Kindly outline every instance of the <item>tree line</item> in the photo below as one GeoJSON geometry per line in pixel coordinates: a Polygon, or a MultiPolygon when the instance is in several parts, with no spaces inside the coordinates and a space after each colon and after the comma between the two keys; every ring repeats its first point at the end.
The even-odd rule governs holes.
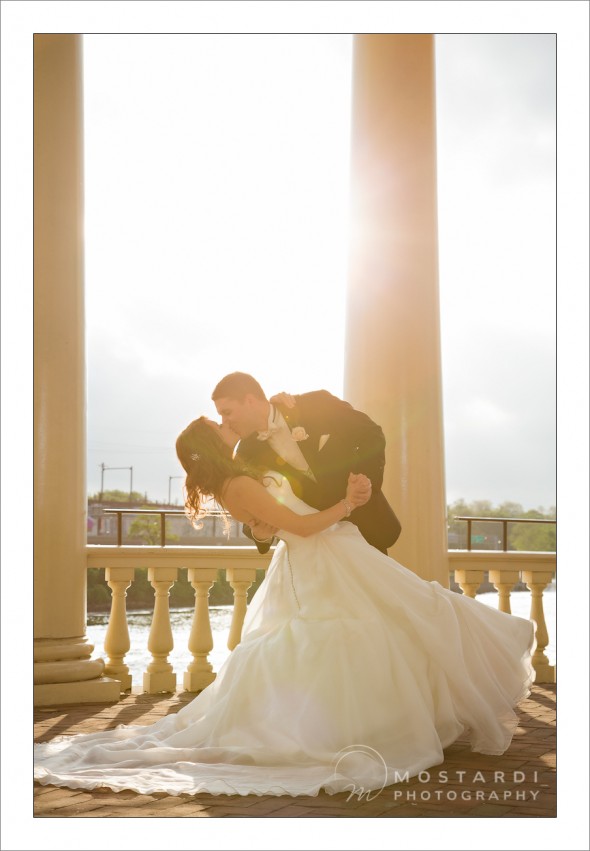
{"type": "MultiPolygon", "coordinates": [[[[556,510],[554,506],[547,510],[541,508],[525,510],[521,504],[506,500],[496,507],[488,500],[477,500],[469,502],[459,499],[447,507],[449,548],[466,549],[467,522],[454,519],[460,516],[500,518],[514,518],[536,520],[556,520],[556,510]]],[[[513,523],[508,525],[507,549],[513,551],[550,552],[556,551],[556,523],[513,523]]],[[[497,549],[502,533],[502,523],[472,522],[472,549],[497,549]]]]}

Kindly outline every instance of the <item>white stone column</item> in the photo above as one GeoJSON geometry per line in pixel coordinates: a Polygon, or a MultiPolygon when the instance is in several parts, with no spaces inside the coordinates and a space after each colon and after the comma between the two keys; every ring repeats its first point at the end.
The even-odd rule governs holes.
{"type": "Polygon", "coordinates": [[[83,284],[83,189],[81,38],[76,35],[44,34],[34,35],[34,492],[34,699],[36,705],[119,700],[120,683],[102,676],[104,660],[90,658],[94,647],[86,640],[86,505],[84,297],[83,284]]]}
{"type": "Polygon", "coordinates": [[[384,492],[400,519],[403,532],[389,554],[425,579],[435,579],[448,588],[448,579],[438,283],[434,42],[432,35],[355,35],[354,48],[351,168],[351,241],[346,348],[345,398],[383,426],[387,441],[384,492]]]}

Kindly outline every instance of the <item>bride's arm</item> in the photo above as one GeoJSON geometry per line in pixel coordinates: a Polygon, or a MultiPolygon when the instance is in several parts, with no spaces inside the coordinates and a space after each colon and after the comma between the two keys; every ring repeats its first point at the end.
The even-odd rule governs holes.
{"type": "Polygon", "coordinates": [[[353,509],[366,503],[371,495],[367,477],[351,474],[345,498],[329,508],[310,515],[299,515],[277,502],[258,481],[246,476],[240,476],[228,482],[223,497],[224,505],[234,518],[250,525],[257,522],[262,522],[291,533],[304,537],[319,533],[350,514],[353,509]]]}

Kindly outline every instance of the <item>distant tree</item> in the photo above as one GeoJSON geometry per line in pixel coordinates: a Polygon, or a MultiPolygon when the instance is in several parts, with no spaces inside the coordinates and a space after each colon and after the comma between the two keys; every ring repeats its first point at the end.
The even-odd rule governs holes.
{"type": "Polygon", "coordinates": [[[518,503],[510,501],[505,501],[499,505],[497,509],[494,509],[492,516],[505,517],[522,517],[527,515],[522,505],[518,503]]]}
{"type": "Polygon", "coordinates": [[[556,552],[556,526],[547,524],[514,524],[511,529],[509,538],[510,540],[511,548],[521,551],[544,552],[556,552]]]}
{"type": "MultiPolygon", "coordinates": [[[[556,552],[556,524],[524,524],[518,523],[510,527],[509,539],[512,549],[521,551],[556,552]]],[[[542,509],[527,511],[520,516],[532,519],[555,519],[556,515],[554,507],[545,513],[542,509]]]]}
{"type": "MultiPolygon", "coordinates": [[[[477,517],[555,519],[556,515],[554,506],[546,512],[543,508],[529,510],[525,510],[521,504],[510,501],[505,501],[496,507],[488,500],[475,500],[470,502],[460,499],[448,506],[447,513],[450,548],[466,548],[467,525],[465,521],[460,521],[453,519],[458,516],[477,517]]],[[[554,524],[520,523],[508,524],[508,550],[543,552],[553,552],[556,548],[556,528],[554,524]]],[[[473,522],[472,527],[472,546],[478,549],[498,549],[501,534],[501,525],[497,524],[473,522]]]]}
{"type": "Polygon", "coordinates": [[[110,590],[107,584],[104,580],[104,570],[97,568],[90,568],[87,572],[87,602],[89,610],[100,610],[110,608],[111,598],[110,590]]]}
{"type": "Polygon", "coordinates": [[[105,502],[126,503],[124,504],[146,502],[146,495],[135,491],[129,492],[118,490],[106,490],[102,492],[102,501],[100,493],[90,494],[88,497],[88,501],[96,502],[101,501],[105,502]]]}
{"type": "MultiPolygon", "coordinates": [[[[161,525],[159,517],[138,517],[130,524],[127,535],[131,538],[140,538],[145,544],[154,546],[161,544],[161,525]]],[[[178,535],[174,534],[170,532],[168,523],[166,520],[166,543],[171,543],[178,540],[178,535]]]]}

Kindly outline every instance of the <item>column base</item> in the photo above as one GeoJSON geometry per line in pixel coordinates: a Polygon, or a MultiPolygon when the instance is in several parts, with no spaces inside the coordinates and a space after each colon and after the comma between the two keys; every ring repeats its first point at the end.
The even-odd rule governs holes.
{"type": "Polygon", "coordinates": [[[176,691],[176,684],[177,678],[175,673],[171,672],[160,672],[154,673],[146,672],[143,676],[143,693],[161,693],[159,692],[173,693],[176,691]]]}
{"type": "Polygon", "coordinates": [[[535,680],[536,684],[556,684],[556,666],[545,664],[534,668],[536,673],[535,680]]]}
{"type": "Polygon", "coordinates": [[[34,686],[33,694],[34,700],[34,706],[39,707],[74,704],[107,703],[114,703],[120,701],[121,683],[117,680],[105,677],[101,677],[93,680],[75,682],[38,684],[34,686]]]}
{"type": "Polygon", "coordinates": [[[215,672],[187,672],[184,673],[183,682],[184,690],[188,692],[197,692],[201,691],[209,685],[215,680],[216,676],[215,672]]]}
{"type": "Polygon", "coordinates": [[[121,685],[121,692],[129,691],[132,687],[132,677],[130,673],[124,672],[119,673],[119,672],[111,670],[107,667],[105,670],[105,674],[109,677],[116,680],[120,681],[121,685]]]}

